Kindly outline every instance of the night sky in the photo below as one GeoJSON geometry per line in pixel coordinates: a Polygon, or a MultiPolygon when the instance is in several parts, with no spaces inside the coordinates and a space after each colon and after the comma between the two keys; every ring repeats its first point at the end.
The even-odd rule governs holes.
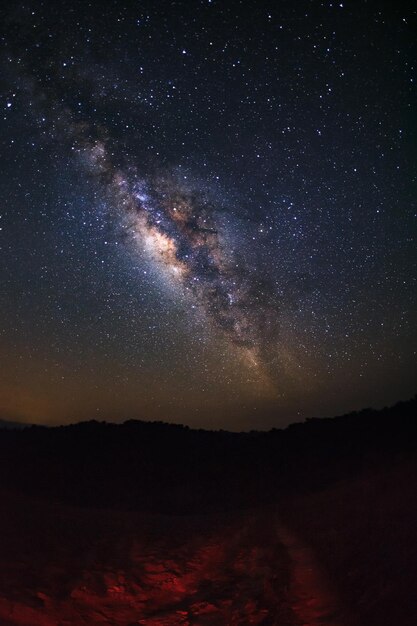
{"type": "Polygon", "coordinates": [[[221,0],[149,2],[15,2],[2,13],[1,79],[0,332],[0,418],[54,425],[88,419],[120,421],[133,418],[179,422],[192,426],[235,430],[277,427],[311,416],[333,415],[368,406],[380,407],[416,393],[417,256],[416,251],[416,9],[400,2],[234,1],[221,0]]]}

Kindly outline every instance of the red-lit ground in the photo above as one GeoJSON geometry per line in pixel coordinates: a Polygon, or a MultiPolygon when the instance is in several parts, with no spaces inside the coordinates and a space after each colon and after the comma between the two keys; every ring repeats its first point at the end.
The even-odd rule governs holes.
{"type": "Polygon", "coordinates": [[[283,516],[288,527],[320,556],[320,561],[339,590],[343,602],[360,620],[364,626],[414,626],[417,622],[417,597],[416,593],[417,561],[416,525],[417,519],[417,463],[415,458],[404,461],[400,459],[390,466],[381,467],[355,478],[341,482],[317,493],[310,493],[289,503],[283,516]]]}
{"type": "Polygon", "coordinates": [[[330,614],[335,607],[333,598],[316,572],[316,566],[310,554],[306,556],[291,536],[278,526],[274,515],[265,513],[195,517],[155,516],[80,509],[42,503],[19,496],[3,494],[0,521],[0,625],[5,626],[66,626],[99,625],[130,626],[141,624],[152,626],[200,625],[209,626],[262,624],[279,626],[324,624],[341,626],[330,614]]]}
{"type": "Polygon", "coordinates": [[[350,614],[348,619],[342,610],[334,588],[323,569],[317,561],[316,556],[310,548],[301,542],[299,538],[277,520],[276,530],[280,540],[287,550],[290,560],[290,566],[289,597],[291,601],[291,608],[297,623],[306,626],[326,625],[331,626],[352,626],[355,622],[350,614]]]}

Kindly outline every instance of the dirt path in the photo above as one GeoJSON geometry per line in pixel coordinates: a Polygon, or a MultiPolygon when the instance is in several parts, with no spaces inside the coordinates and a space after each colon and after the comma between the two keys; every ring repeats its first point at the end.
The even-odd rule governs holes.
{"type": "Polygon", "coordinates": [[[2,495],[2,507],[0,512],[0,626],[221,626],[295,626],[286,598],[288,574],[286,553],[277,541],[272,518],[253,514],[199,516],[156,516],[81,509],[44,503],[21,496],[2,495]]]}
{"type": "Polygon", "coordinates": [[[344,626],[336,601],[311,553],[281,526],[277,527],[275,515],[260,511],[233,515],[191,516],[156,516],[81,509],[48,504],[26,498],[2,494],[2,507],[0,515],[0,626],[284,626],[344,626]]]}
{"type": "Polygon", "coordinates": [[[292,610],[298,623],[303,626],[351,626],[352,620],[347,618],[342,610],[336,593],[321,567],[312,551],[306,546],[285,526],[278,522],[276,527],[278,539],[286,549],[290,558],[290,582],[289,593],[292,610]]]}

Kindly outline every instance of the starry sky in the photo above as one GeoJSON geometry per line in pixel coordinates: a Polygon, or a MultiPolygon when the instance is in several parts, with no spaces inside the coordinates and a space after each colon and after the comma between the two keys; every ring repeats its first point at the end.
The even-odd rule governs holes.
{"type": "Polygon", "coordinates": [[[2,11],[2,28],[0,104],[2,111],[0,237],[0,418],[34,423],[59,424],[89,419],[120,421],[131,418],[180,422],[195,427],[241,430],[280,427],[306,417],[334,415],[369,406],[380,407],[416,393],[417,256],[416,251],[416,11],[411,2],[178,0],[137,2],[17,2],[2,11]]]}

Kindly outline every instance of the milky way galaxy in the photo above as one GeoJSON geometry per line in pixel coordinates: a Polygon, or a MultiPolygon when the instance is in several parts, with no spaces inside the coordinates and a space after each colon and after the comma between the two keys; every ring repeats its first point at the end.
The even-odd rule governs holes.
{"type": "Polygon", "coordinates": [[[93,172],[98,174],[105,184],[123,220],[127,221],[132,235],[160,267],[161,271],[167,270],[172,281],[177,281],[196,298],[209,318],[228,338],[231,342],[242,349],[248,364],[258,366],[258,359],[265,359],[267,346],[274,337],[277,326],[278,312],[278,299],[267,282],[249,271],[243,261],[237,263],[223,241],[216,222],[214,210],[203,197],[189,191],[172,177],[157,181],[157,187],[150,190],[144,182],[130,181],[108,161],[104,144],[97,143],[84,149],[93,172]]]}
{"type": "Polygon", "coordinates": [[[3,298],[0,314],[0,348],[8,365],[0,384],[0,409],[7,418],[55,423],[97,417],[115,420],[132,417],[178,421],[205,427],[260,428],[285,424],[311,414],[328,415],[368,405],[389,404],[414,393],[416,341],[415,155],[413,101],[414,9],[321,2],[244,3],[180,2],[99,4],[75,2],[64,10],[49,2],[19,4],[4,11],[1,96],[5,131],[2,145],[3,207],[0,212],[0,276],[3,298]]]}

